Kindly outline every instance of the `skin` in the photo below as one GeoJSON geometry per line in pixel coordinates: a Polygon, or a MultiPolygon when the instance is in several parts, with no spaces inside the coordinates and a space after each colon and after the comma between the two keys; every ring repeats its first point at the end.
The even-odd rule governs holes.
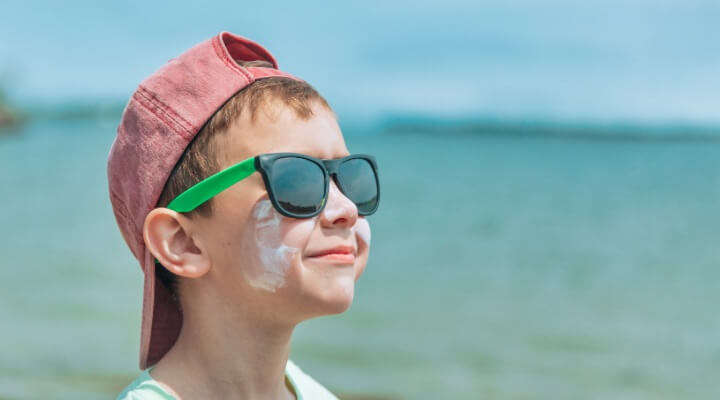
{"type": "MultiPolygon", "coordinates": [[[[261,175],[256,173],[214,197],[212,218],[188,217],[165,208],[153,209],[145,220],[144,238],[152,254],[173,272],[181,277],[180,294],[184,320],[180,335],[175,345],[154,367],[151,375],[178,399],[203,398],[295,399],[285,381],[284,372],[289,353],[292,332],[298,323],[314,317],[344,312],[352,303],[355,283],[364,271],[368,259],[371,231],[366,219],[358,215],[356,206],[331,182],[327,205],[319,215],[308,220],[283,217],[271,206],[261,175]],[[339,263],[308,257],[311,253],[339,246],[350,245],[356,250],[354,263],[339,263]]],[[[254,122],[245,113],[218,139],[219,157],[224,168],[257,154],[275,152],[297,152],[323,159],[339,158],[349,154],[340,129],[332,112],[320,104],[313,104],[313,116],[306,120],[298,118],[294,111],[277,102],[267,103],[254,122]]]]}

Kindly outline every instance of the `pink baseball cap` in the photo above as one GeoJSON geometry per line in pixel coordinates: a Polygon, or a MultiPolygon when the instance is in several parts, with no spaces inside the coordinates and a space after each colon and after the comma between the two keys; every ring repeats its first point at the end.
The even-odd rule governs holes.
{"type": "Polygon", "coordinates": [[[108,157],[108,177],[110,197],[114,214],[124,239],[139,262],[144,275],[144,295],[143,300],[140,351],[140,368],[144,369],[160,360],[176,341],[182,324],[182,314],[174,298],[163,284],[156,284],[154,256],[147,250],[143,237],[143,227],[146,216],[155,207],[171,171],[191,141],[213,114],[237,92],[258,79],[269,77],[284,77],[301,80],[280,70],[274,57],[257,42],[226,32],[222,32],[216,36],[200,43],[173,59],[139,84],[126,106],[108,157]],[[240,66],[235,60],[249,61],[260,60],[271,62],[274,68],[240,66]]]}

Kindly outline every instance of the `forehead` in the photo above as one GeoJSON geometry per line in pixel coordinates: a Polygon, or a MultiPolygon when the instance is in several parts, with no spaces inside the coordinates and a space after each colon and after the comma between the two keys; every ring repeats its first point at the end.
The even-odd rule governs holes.
{"type": "Polygon", "coordinates": [[[313,115],[306,119],[300,118],[293,109],[276,101],[265,105],[259,110],[253,122],[247,112],[242,114],[229,128],[223,140],[221,152],[225,154],[225,162],[230,165],[261,153],[288,152],[300,153],[323,159],[339,158],[349,154],[340,128],[333,113],[323,105],[316,103],[312,105],[313,115]]]}

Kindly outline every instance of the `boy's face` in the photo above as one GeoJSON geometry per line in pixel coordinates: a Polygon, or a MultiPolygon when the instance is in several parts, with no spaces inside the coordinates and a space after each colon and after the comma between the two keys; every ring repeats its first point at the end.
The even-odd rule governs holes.
{"type": "MultiPolygon", "coordinates": [[[[211,261],[211,268],[203,278],[232,307],[278,323],[296,323],[315,316],[344,312],[352,303],[355,283],[364,270],[368,258],[371,234],[368,221],[358,214],[355,204],[342,194],[331,179],[327,203],[321,214],[309,219],[293,219],[281,215],[272,207],[260,173],[256,173],[214,197],[213,217],[194,221],[211,261]],[[310,257],[316,252],[349,245],[354,251],[354,258],[310,257]]],[[[340,129],[332,112],[316,102],[313,106],[313,116],[306,120],[299,119],[293,110],[278,102],[272,102],[258,112],[253,123],[246,112],[216,141],[222,169],[245,159],[262,153],[285,152],[303,153],[322,159],[340,158],[349,154],[340,129]]]]}

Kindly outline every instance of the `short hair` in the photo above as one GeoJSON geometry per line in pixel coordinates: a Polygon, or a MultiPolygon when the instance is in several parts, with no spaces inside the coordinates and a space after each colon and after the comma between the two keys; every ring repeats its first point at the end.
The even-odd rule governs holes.
{"type": "MultiPolygon", "coordinates": [[[[250,120],[254,122],[259,111],[263,108],[279,102],[293,110],[299,118],[306,120],[313,116],[312,105],[317,102],[332,111],[328,103],[311,85],[306,82],[284,77],[270,77],[257,80],[240,90],[218,109],[200,130],[189,144],[170,173],[156,206],[165,207],[176,197],[195,184],[220,170],[220,147],[216,145],[218,136],[227,132],[228,127],[244,113],[250,113],[250,120]]],[[[156,263],[156,276],[170,291],[178,302],[178,276],[166,269],[161,263],[156,263]]],[[[208,217],[212,216],[212,198],[186,214],[190,219],[197,216],[208,217]]],[[[264,61],[236,61],[243,67],[273,67],[271,63],[264,61]]]]}

